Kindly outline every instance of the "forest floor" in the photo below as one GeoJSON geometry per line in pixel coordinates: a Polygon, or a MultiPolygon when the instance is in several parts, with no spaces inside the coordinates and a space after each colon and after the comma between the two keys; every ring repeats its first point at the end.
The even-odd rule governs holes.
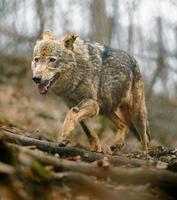
{"type": "MultiPolygon", "coordinates": [[[[28,86],[29,84],[23,81],[15,81],[8,84],[7,82],[0,84],[0,169],[0,200],[7,200],[20,199],[30,200],[34,199],[45,200],[54,199],[58,200],[63,199],[74,199],[78,200],[97,199],[119,200],[130,199],[136,200],[141,199],[175,199],[177,195],[176,185],[177,187],[177,149],[172,149],[158,145],[154,149],[150,150],[148,155],[141,151],[140,145],[131,135],[127,138],[125,147],[122,152],[113,155],[93,152],[89,151],[89,145],[86,137],[78,126],[73,134],[73,143],[68,147],[59,147],[56,142],[67,108],[64,103],[57,97],[52,96],[52,94],[42,96],[38,95],[36,89],[28,86]]],[[[114,127],[102,118],[96,118],[91,121],[93,127],[98,133],[103,145],[108,146],[113,142],[114,134],[114,127]]]]}

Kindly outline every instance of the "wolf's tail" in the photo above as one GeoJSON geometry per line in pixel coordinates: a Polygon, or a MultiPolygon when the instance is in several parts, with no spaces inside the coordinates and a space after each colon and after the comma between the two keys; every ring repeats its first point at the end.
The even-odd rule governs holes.
{"type": "MultiPolygon", "coordinates": [[[[130,128],[130,129],[138,140],[141,141],[141,138],[137,130],[133,125],[133,123],[130,128]]],[[[148,138],[148,143],[149,143],[151,139],[150,135],[149,124],[147,120],[146,127],[146,134],[148,138]]]]}
{"type": "MultiPolygon", "coordinates": [[[[140,72],[139,66],[136,60],[132,58],[132,65],[133,67],[132,71],[133,75],[133,80],[132,89],[136,90],[134,92],[134,93],[136,97],[136,93],[140,93],[138,92],[138,88],[140,89],[141,87],[142,91],[143,94],[142,95],[144,99],[139,100],[141,101],[145,101],[144,90],[144,86],[141,73],[140,72]]],[[[141,137],[139,132],[138,134],[138,131],[133,124],[131,124],[131,128],[129,129],[131,129],[138,140],[141,141],[141,137]]],[[[150,142],[150,136],[149,123],[150,122],[146,121],[146,134],[149,141],[147,142],[150,142]]]]}

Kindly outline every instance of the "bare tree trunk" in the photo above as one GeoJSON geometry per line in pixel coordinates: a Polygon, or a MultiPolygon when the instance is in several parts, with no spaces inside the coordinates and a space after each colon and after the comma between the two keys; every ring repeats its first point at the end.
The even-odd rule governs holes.
{"type": "Polygon", "coordinates": [[[39,36],[43,33],[44,29],[45,21],[44,8],[43,1],[42,0],[39,0],[35,1],[36,14],[37,14],[39,22],[39,30],[37,35],[39,36]]]}
{"type": "Polygon", "coordinates": [[[55,8],[54,10],[55,6],[56,0],[49,0],[51,1],[46,1],[46,6],[48,14],[48,19],[46,23],[49,24],[50,30],[53,30],[54,26],[54,22],[55,12],[55,8]]]}
{"type": "Polygon", "coordinates": [[[152,78],[150,83],[149,88],[147,95],[147,100],[149,100],[150,99],[153,92],[153,87],[155,84],[157,80],[161,75],[161,74],[165,67],[165,58],[164,60],[165,56],[164,54],[165,52],[163,38],[163,36],[162,21],[160,17],[158,17],[157,20],[158,36],[158,43],[157,41],[158,49],[158,55],[156,60],[157,66],[157,67],[152,78]]]}
{"type": "Polygon", "coordinates": [[[91,36],[91,40],[109,45],[111,40],[112,32],[112,18],[108,17],[107,18],[106,9],[105,1],[103,0],[93,0],[92,4],[91,5],[91,31],[92,29],[91,36]]]}
{"type": "Polygon", "coordinates": [[[128,35],[128,52],[131,54],[133,54],[134,48],[134,13],[132,12],[135,12],[131,9],[130,9],[128,14],[129,20],[128,35]]]}
{"type": "Polygon", "coordinates": [[[175,45],[176,43],[175,49],[176,59],[177,57],[177,26],[176,26],[174,31],[175,33],[175,45]]]}
{"type": "Polygon", "coordinates": [[[120,4],[119,0],[114,0],[113,3],[113,16],[112,31],[112,39],[111,43],[112,43],[111,45],[115,48],[121,48],[121,38],[120,34],[121,30],[120,21],[120,12],[119,8],[120,4]]]}
{"type": "Polygon", "coordinates": [[[132,2],[128,3],[128,5],[127,9],[129,22],[128,31],[128,47],[127,49],[129,50],[127,50],[132,56],[134,52],[134,25],[135,27],[134,23],[135,25],[134,20],[134,14],[140,4],[140,1],[142,0],[135,0],[132,2]]]}

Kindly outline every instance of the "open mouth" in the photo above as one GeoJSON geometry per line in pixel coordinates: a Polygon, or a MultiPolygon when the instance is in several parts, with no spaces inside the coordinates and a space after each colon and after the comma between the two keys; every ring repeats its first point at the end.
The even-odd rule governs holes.
{"type": "Polygon", "coordinates": [[[38,90],[40,94],[44,94],[48,92],[48,90],[54,83],[59,77],[60,74],[58,73],[56,74],[52,77],[52,78],[48,80],[43,82],[44,83],[39,83],[38,86],[38,90]]]}

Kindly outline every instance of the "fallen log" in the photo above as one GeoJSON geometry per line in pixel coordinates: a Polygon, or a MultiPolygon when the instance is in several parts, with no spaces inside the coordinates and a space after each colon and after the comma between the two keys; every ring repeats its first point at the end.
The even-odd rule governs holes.
{"type": "MultiPolygon", "coordinates": [[[[44,188],[45,191],[42,192],[45,197],[50,190],[46,193],[45,187],[50,185],[50,189],[54,186],[62,193],[66,187],[69,188],[70,193],[70,197],[74,196],[79,199],[79,197],[86,197],[86,199],[100,199],[105,200],[109,199],[114,200],[120,199],[123,200],[127,199],[134,200],[138,200],[142,199],[146,200],[153,199],[158,199],[152,194],[147,186],[138,186],[140,187],[132,186],[129,187],[125,186],[116,186],[110,182],[99,180],[92,176],[89,176],[79,172],[74,172],[72,171],[56,173],[53,167],[46,167],[39,162],[34,157],[30,155],[30,152],[36,153],[40,155],[41,153],[45,155],[44,153],[37,150],[30,150],[26,147],[20,147],[17,145],[12,144],[8,144],[4,147],[12,152],[13,157],[16,161],[15,163],[7,164],[0,161],[0,184],[3,180],[3,177],[6,178],[8,184],[5,186],[11,191],[15,191],[19,189],[19,187],[13,184],[13,180],[18,180],[18,185],[21,185],[20,189],[21,190],[14,194],[17,195],[22,191],[21,188],[28,181],[27,187],[24,188],[28,190],[28,192],[35,187],[35,182],[37,185],[40,181],[41,189],[39,186],[38,190],[41,192],[44,188]],[[8,187],[9,181],[11,182],[11,188],[8,187]]],[[[1,193],[2,199],[7,199],[1,193]]],[[[54,199],[49,196],[45,199],[54,199]]],[[[16,199],[15,196],[13,195],[13,199],[16,199]]]]}
{"type": "Polygon", "coordinates": [[[40,140],[28,137],[15,134],[11,130],[4,128],[1,127],[0,132],[0,137],[3,141],[11,143],[18,144],[24,146],[34,146],[39,150],[47,152],[51,154],[59,154],[59,156],[63,158],[80,156],[81,161],[91,162],[102,159],[106,159],[111,163],[118,166],[123,165],[127,165],[136,167],[145,166],[157,166],[159,163],[162,164],[163,168],[167,168],[167,164],[161,162],[150,160],[144,160],[133,158],[132,158],[125,156],[118,155],[114,156],[107,154],[92,152],[84,149],[73,147],[66,147],[68,146],[62,147],[57,144],[59,143],[50,142],[42,140],[40,140]]]}
{"type": "Polygon", "coordinates": [[[73,189],[70,191],[76,195],[84,195],[88,197],[90,197],[90,199],[96,198],[104,200],[109,200],[107,199],[115,200],[119,199],[124,200],[128,200],[126,199],[133,200],[151,200],[159,199],[157,196],[153,195],[143,187],[142,187],[141,191],[138,187],[138,189],[128,187],[115,188],[111,188],[109,184],[107,187],[107,184],[98,182],[99,181],[95,181],[88,176],[77,172],[66,172],[62,173],[53,173],[53,179],[59,181],[59,183],[64,180],[65,184],[73,189]],[[82,185],[82,190],[81,188],[82,185]]]}
{"type": "Polygon", "coordinates": [[[112,181],[121,185],[141,185],[150,184],[150,186],[154,188],[158,188],[166,192],[171,195],[177,195],[177,189],[176,191],[177,181],[177,174],[173,172],[166,170],[153,168],[147,167],[149,168],[135,168],[117,167],[110,165],[100,165],[98,162],[94,163],[87,163],[80,161],[72,161],[64,159],[60,159],[53,156],[47,155],[40,151],[36,150],[30,150],[22,147],[11,145],[15,152],[20,151],[31,156],[40,162],[46,165],[51,165],[55,167],[55,169],[61,172],[65,171],[69,171],[81,173],[89,176],[93,176],[99,179],[108,180],[112,181]]]}

